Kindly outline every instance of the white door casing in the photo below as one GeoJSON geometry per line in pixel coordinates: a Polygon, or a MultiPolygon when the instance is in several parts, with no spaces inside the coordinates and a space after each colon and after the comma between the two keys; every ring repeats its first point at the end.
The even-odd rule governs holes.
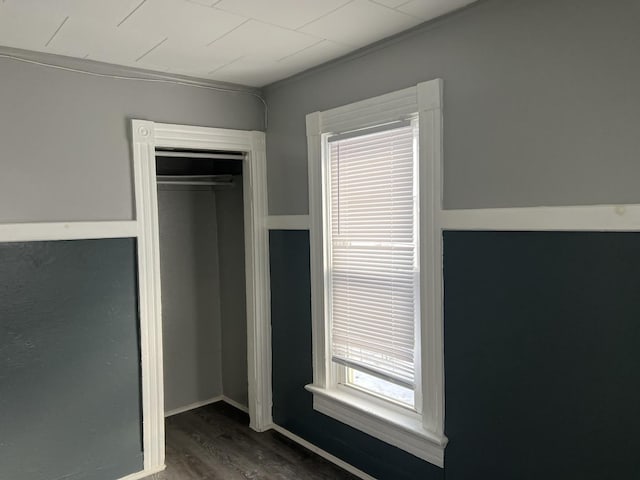
{"type": "Polygon", "coordinates": [[[247,342],[250,427],[259,432],[272,427],[270,296],[269,284],[266,174],[265,135],[261,132],[163,124],[140,120],[132,120],[136,220],[138,227],[138,256],[143,425],[144,471],[151,473],[164,468],[165,455],[163,367],[159,240],[155,156],[155,147],[240,151],[246,153],[243,165],[246,294],[247,298],[247,342]]]}

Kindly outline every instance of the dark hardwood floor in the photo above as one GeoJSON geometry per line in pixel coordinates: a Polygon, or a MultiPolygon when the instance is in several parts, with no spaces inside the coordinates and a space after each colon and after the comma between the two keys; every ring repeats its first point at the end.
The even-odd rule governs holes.
{"type": "Polygon", "coordinates": [[[260,433],[252,431],[248,426],[249,420],[246,414],[221,402],[170,417],[166,421],[166,471],[146,478],[150,480],[333,480],[356,480],[357,478],[278,433],[274,431],[260,433]]]}

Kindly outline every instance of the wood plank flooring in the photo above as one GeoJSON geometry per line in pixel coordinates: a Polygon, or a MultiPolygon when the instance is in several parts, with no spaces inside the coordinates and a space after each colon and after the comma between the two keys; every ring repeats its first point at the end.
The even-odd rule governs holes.
{"type": "Polygon", "coordinates": [[[249,420],[246,414],[222,402],[170,417],[166,421],[166,471],[147,477],[148,480],[323,480],[358,480],[354,476],[274,431],[260,433],[252,431],[248,426],[249,420]]]}

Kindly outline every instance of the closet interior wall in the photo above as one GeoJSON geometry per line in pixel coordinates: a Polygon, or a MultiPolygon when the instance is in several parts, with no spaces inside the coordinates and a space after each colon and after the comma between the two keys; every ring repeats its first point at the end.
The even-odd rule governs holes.
{"type": "Polygon", "coordinates": [[[218,227],[218,245],[219,259],[220,297],[222,352],[222,372],[223,394],[230,399],[248,408],[247,326],[246,307],[244,228],[243,185],[241,175],[233,175],[234,188],[215,190],[218,227]]]}
{"type": "Polygon", "coordinates": [[[224,396],[246,407],[248,402],[245,267],[242,175],[235,173],[232,186],[217,187],[194,185],[158,185],[158,202],[162,295],[165,413],[170,415],[224,396]]]}

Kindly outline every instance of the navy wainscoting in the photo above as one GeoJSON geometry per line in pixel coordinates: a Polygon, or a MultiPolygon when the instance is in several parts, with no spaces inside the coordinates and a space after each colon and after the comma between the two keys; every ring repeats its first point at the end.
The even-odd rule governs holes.
{"type": "Polygon", "coordinates": [[[0,244],[0,478],[4,480],[113,480],[143,470],[141,427],[140,367],[137,294],[136,247],[134,239],[104,239],[0,244]]]}
{"type": "Polygon", "coordinates": [[[502,479],[640,479],[640,358],[640,233],[534,232],[444,232],[445,292],[446,431],[451,441],[446,453],[447,480],[479,478],[502,479]]]}
{"type": "Polygon", "coordinates": [[[445,454],[445,469],[440,469],[312,410],[312,396],[303,387],[312,381],[309,262],[309,239],[307,231],[272,231],[270,235],[272,308],[274,422],[381,480],[566,479],[640,478],[640,440],[636,432],[640,431],[640,233],[497,232],[448,232],[444,233],[446,422],[445,429],[450,441],[445,454]]]}

